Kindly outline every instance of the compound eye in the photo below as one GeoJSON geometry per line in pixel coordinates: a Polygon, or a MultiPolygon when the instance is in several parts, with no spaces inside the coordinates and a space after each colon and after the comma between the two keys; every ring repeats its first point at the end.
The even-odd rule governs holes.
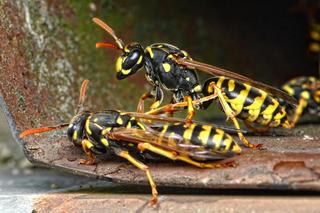
{"type": "Polygon", "coordinates": [[[122,67],[122,68],[126,70],[130,69],[135,65],[136,65],[141,55],[139,51],[137,50],[133,50],[135,51],[131,51],[128,55],[123,62],[122,67]]]}

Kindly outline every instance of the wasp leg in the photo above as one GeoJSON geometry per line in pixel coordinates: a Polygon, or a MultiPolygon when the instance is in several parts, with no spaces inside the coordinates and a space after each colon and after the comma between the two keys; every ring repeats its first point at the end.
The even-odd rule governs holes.
{"type": "Polygon", "coordinates": [[[151,173],[149,169],[146,165],[134,158],[126,151],[119,151],[119,153],[117,153],[117,155],[126,159],[135,166],[140,169],[146,172],[146,174],[150,184],[152,192],[152,198],[150,201],[150,202],[152,205],[157,203],[157,197],[158,193],[156,187],[156,186],[152,178],[151,173]]]}
{"type": "Polygon", "coordinates": [[[80,164],[91,165],[92,165],[96,162],[94,162],[94,158],[92,154],[91,149],[93,146],[93,145],[89,140],[85,139],[81,142],[81,144],[83,149],[86,154],[89,158],[89,160],[82,159],[80,160],[80,164]]]}
{"type": "Polygon", "coordinates": [[[138,145],[138,149],[141,151],[148,150],[152,152],[163,156],[168,158],[172,160],[178,160],[183,161],[194,166],[201,168],[217,168],[230,167],[234,167],[235,165],[232,161],[224,163],[204,163],[193,160],[187,156],[182,156],[173,151],[168,151],[157,147],[149,143],[139,143],[138,145]]]}
{"type": "Polygon", "coordinates": [[[289,123],[291,124],[283,127],[287,128],[293,128],[296,124],[300,118],[304,110],[308,103],[306,102],[308,101],[303,98],[300,98],[298,106],[295,111],[294,114],[294,115],[291,122],[289,123]]]}
{"type": "Polygon", "coordinates": [[[187,110],[188,108],[188,114],[186,118],[186,122],[187,124],[191,124],[192,123],[192,119],[195,113],[194,107],[193,105],[191,96],[187,96],[183,99],[185,99],[185,101],[187,101],[188,106],[187,110]]]}
{"type": "Polygon", "coordinates": [[[250,122],[246,121],[244,121],[245,124],[248,129],[254,132],[256,132],[262,134],[268,132],[270,128],[269,126],[265,127],[257,128],[252,125],[251,124],[250,122]]]}
{"type": "Polygon", "coordinates": [[[144,112],[144,103],[146,99],[149,99],[154,98],[154,100],[150,107],[151,109],[155,109],[159,107],[162,102],[163,98],[163,92],[160,87],[156,87],[150,92],[148,92],[144,94],[140,97],[137,109],[137,112],[142,113],[144,112]]]}
{"type": "Polygon", "coordinates": [[[240,126],[236,118],[236,114],[235,113],[231,108],[223,96],[222,91],[219,87],[218,87],[212,82],[211,84],[210,82],[210,87],[212,87],[216,92],[222,107],[224,111],[227,116],[227,118],[229,118],[232,120],[235,127],[237,131],[238,135],[240,139],[244,144],[246,147],[257,149],[255,148],[260,148],[263,146],[260,144],[254,145],[249,142],[243,134],[240,129],[240,126]]]}

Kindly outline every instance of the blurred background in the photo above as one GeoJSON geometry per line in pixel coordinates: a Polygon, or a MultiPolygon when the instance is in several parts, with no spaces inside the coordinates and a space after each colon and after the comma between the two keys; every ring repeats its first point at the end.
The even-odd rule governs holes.
{"type": "MultiPolygon", "coordinates": [[[[78,91],[82,81],[86,78],[90,80],[86,107],[91,110],[116,109],[134,111],[140,96],[150,88],[144,77],[143,70],[128,79],[121,81],[116,81],[114,64],[118,55],[116,51],[94,48],[97,41],[113,41],[111,37],[92,22],[92,17],[98,17],[108,23],[125,43],[135,41],[145,46],[158,42],[166,42],[185,50],[196,60],[201,61],[245,75],[256,80],[275,86],[279,86],[291,78],[302,75],[311,75],[318,76],[317,58],[308,51],[310,43],[310,18],[320,2],[309,0],[278,0],[260,1],[250,0],[238,1],[234,0],[224,1],[200,0],[202,1],[136,0],[129,1],[123,0],[68,0],[64,1],[52,0],[0,0],[0,90],[6,105],[18,127],[33,127],[59,123],[70,119],[77,104],[78,91]]],[[[4,191],[6,186],[15,185],[10,178],[31,175],[38,171],[24,158],[21,150],[10,136],[10,132],[2,113],[0,119],[0,186],[4,191]]],[[[57,188],[57,176],[64,176],[56,172],[48,174],[46,170],[41,177],[48,177],[39,182],[39,190],[57,188]]],[[[218,110],[197,113],[198,119],[212,120],[225,115],[218,110]]],[[[65,177],[61,183],[61,187],[73,185],[65,177]]],[[[29,179],[25,179],[15,187],[26,186],[29,179]]],[[[202,82],[207,76],[201,74],[200,78],[202,82]]],[[[82,177],[79,183],[86,182],[82,177]]],[[[31,190],[35,185],[29,184],[31,190]]]]}

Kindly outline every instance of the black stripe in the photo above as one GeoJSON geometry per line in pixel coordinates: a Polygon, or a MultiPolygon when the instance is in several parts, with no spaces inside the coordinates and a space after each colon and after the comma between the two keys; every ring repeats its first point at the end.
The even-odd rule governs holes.
{"type": "Polygon", "coordinates": [[[183,124],[177,124],[173,125],[169,125],[166,131],[166,133],[171,134],[169,133],[173,133],[183,136],[183,134],[185,130],[185,128],[183,124]]]}
{"type": "Polygon", "coordinates": [[[225,147],[226,149],[226,144],[224,142],[227,138],[226,134],[224,133],[222,138],[221,139],[219,151],[224,151],[225,147]]]}
{"type": "Polygon", "coordinates": [[[192,133],[191,138],[191,143],[197,145],[202,145],[202,143],[199,139],[199,136],[200,132],[204,130],[201,125],[196,125],[192,133]]]}
{"type": "Polygon", "coordinates": [[[278,113],[281,111],[282,108],[279,104],[277,108],[276,108],[272,114],[272,121],[277,114],[278,113]]]}
{"type": "Polygon", "coordinates": [[[234,81],[235,87],[233,91],[229,91],[228,89],[228,84],[226,84],[227,86],[224,87],[224,82],[229,82],[225,79],[223,83],[222,84],[222,88],[224,88],[224,91],[226,95],[229,99],[233,99],[237,98],[242,90],[246,90],[246,88],[243,84],[236,81],[234,81]]]}
{"type": "Polygon", "coordinates": [[[215,143],[213,141],[213,136],[214,136],[216,132],[216,128],[214,127],[212,127],[211,131],[210,131],[206,147],[210,149],[214,148],[215,147],[215,143]]]}
{"type": "Polygon", "coordinates": [[[264,101],[262,105],[260,110],[260,114],[264,112],[264,110],[268,107],[266,106],[273,105],[272,98],[269,96],[267,96],[264,101]]]}
{"type": "Polygon", "coordinates": [[[254,103],[254,99],[257,97],[258,97],[262,96],[261,92],[255,88],[251,87],[248,94],[246,100],[245,98],[244,107],[245,107],[250,105],[254,103]]]}

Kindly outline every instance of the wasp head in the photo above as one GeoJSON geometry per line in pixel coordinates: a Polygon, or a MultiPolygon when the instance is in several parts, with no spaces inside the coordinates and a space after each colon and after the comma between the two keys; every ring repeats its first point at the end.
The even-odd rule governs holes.
{"type": "Polygon", "coordinates": [[[69,140],[75,144],[73,145],[80,146],[83,139],[85,135],[85,125],[87,118],[91,115],[87,112],[82,113],[72,118],[67,130],[67,135],[69,140]]]}
{"type": "Polygon", "coordinates": [[[123,50],[123,54],[117,59],[116,64],[117,78],[120,80],[125,78],[135,73],[143,67],[144,63],[144,52],[143,48],[140,44],[136,43],[131,43],[127,45],[126,45],[123,50]]]}

